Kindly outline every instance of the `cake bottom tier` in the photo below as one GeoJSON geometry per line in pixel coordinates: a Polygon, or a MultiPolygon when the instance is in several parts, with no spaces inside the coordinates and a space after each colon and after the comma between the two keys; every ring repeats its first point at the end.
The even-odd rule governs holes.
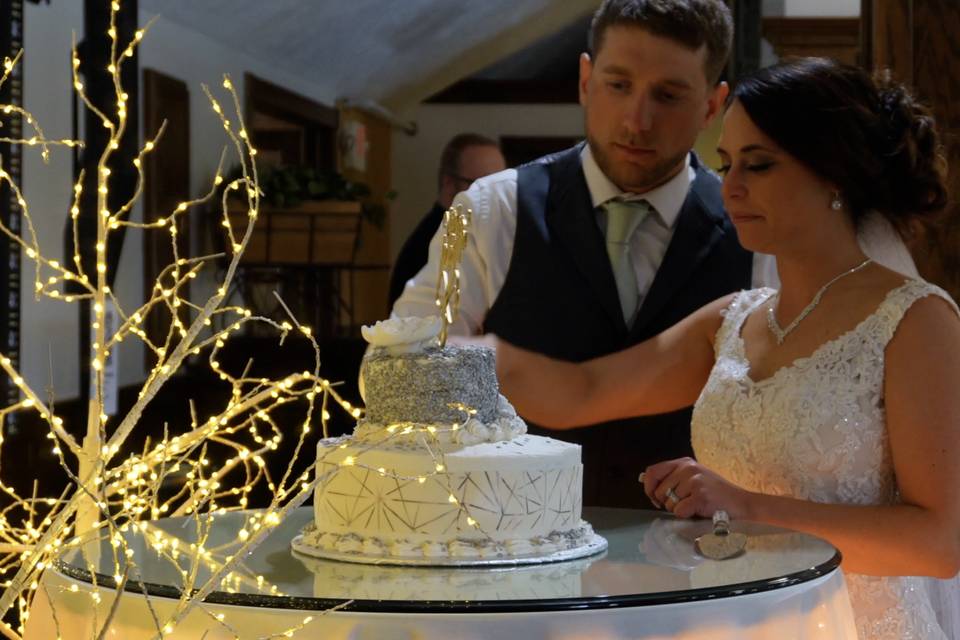
{"type": "Polygon", "coordinates": [[[311,555],[360,562],[408,564],[489,564],[565,560],[601,552],[607,545],[582,518],[582,469],[579,446],[539,436],[522,436],[512,440],[459,447],[432,447],[427,443],[371,444],[346,440],[322,441],[318,448],[318,483],[314,498],[315,521],[295,541],[295,550],[311,555]]]}
{"type": "Polygon", "coordinates": [[[291,543],[294,550],[302,555],[321,559],[363,564],[435,567],[491,567],[555,563],[584,558],[598,554],[607,549],[607,540],[595,533],[588,523],[581,521],[581,526],[575,529],[532,539],[517,539],[502,541],[467,539],[457,539],[445,542],[415,544],[403,539],[368,537],[351,534],[323,533],[314,524],[307,525],[291,543]]]}

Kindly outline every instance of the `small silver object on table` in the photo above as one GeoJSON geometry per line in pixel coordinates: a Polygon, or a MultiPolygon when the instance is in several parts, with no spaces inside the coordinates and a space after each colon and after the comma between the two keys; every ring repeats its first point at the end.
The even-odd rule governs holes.
{"type": "Polygon", "coordinates": [[[747,535],[740,533],[731,533],[730,528],[730,520],[728,514],[723,510],[719,510],[714,513],[713,520],[713,531],[697,538],[695,542],[695,547],[698,553],[706,558],[717,560],[722,560],[735,557],[743,553],[747,542],[747,535]]]}

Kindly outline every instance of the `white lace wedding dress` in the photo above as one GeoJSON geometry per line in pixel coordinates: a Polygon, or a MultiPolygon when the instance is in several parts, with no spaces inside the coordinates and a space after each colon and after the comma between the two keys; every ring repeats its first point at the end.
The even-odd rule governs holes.
{"type": "MultiPolygon", "coordinates": [[[[931,294],[951,300],[943,290],[920,280],[911,280],[890,292],[878,309],[849,332],[820,346],[813,354],[777,371],[772,377],[755,383],[751,378],[740,331],[745,319],[776,292],[770,288],[740,292],[727,310],[716,340],[716,363],[694,409],[692,425],[693,448],[699,461],[729,480],[749,490],[825,503],[870,504],[896,503],[899,498],[885,423],[883,388],[885,348],[907,309],[917,300],[931,294]]],[[[960,577],[944,580],[916,577],[874,577],[849,573],[845,575],[861,640],[960,639],[960,577]]]]}

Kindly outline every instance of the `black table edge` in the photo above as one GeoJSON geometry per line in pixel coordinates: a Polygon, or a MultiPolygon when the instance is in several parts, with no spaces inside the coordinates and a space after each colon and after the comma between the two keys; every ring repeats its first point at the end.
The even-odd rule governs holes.
{"type": "MultiPolygon", "coordinates": [[[[630,595],[571,598],[488,601],[468,601],[358,600],[235,593],[213,591],[204,599],[204,603],[236,606],[321,612],[339,607],[338,611],[374,613],[448,613],[508,613],[611,609],[697,602],[740,596],[786,588],[823,577],[840,567],[842,556],[837,550],[829,560],[819,565],[780,577],[722,586],[669,592],[630,595]]],[[[88,570],[56,560],[55,570],[73,579],[115,590],[117,585],[113,577],[98,573],[92,575],[88,570]]],[[[180,599],[183,593],[176,587],[138,581],[130,577],[123,591],[168,599],[180,599]]]]}

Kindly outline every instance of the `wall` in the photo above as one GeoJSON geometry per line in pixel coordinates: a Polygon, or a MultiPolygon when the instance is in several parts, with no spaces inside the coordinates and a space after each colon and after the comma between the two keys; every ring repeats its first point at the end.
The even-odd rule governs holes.
{"type": "MultiPolygon", "coordinates": [[[[72,134],[72,82],[70,68],[71,32],[82,33],[82,2],[59,3],[57,7],[25,3],[24,64],[24,107],[33,114],[49,138],[69,138],[72,134]]],[[[78,384],[78,311],[76,306],[48,299],[36,301],[33,294],[34,264],[23,255],[22,263],[21,318],[21,374],[36,392],[41,393],[48,387],[68,396],[76,396],[78,384]]],[[[63,231],[71,204],[72,190],[72,153],[61,147],[52,148],[49,164],[43,164],[38,147],[23,147],[23,193],[29,207],[42,253],[49,258],[71,263],[63,260],[63,231]]],[[[120,282],[117,288],[126,291],[126,282],[120,282]]]]}
{"type": "MultiPolygon", "coordinates": [[[[332,89],[282,72],[278,67],[265,64],[247,55],[227,48],[197,32],[164,19],[161,15],[154,23],[141,45],[141,68],[151,68],[184,81],[190,90],[191,134],[191,191],[197,195],[209,187],[222,149],[227,140],[220,124],[201,88],[201,84],[207,84],[226,108],[226,93],[221,86],[223,74],[229,73],[243,106],[244,94],[244,75],[248,72],[297,93],[326,104],[332,104],[335,98],[332,89]]],[[[152,17],[142,12],[141,23],[152,17]]]]}
{"type": "Polygon", "coordinates": [[[420,131],[413,137],[398,131],[393,132],[393,183],[399,195],[390,208],[391,260],[395,259],[404,241],[435,201],[437,190],[437,170],[442,147],[457,133],[471,130],[497,139],[503,135],[548,136],[583,136],[582,112],[579,105],[471,105],[425,104],[403,115],[403,119],[416,121],[420,131]]]}
{"type": "Polygon", "coordinates": [[[788,17],[855,17],[860,15],[860,0],[784,0],[784,15],[788,17]]]}
{"type": "MultiPolygon", "coordinates": [[[[159,17],[143,40],[140,52],[140,68],[151,68],[186,81],[191,94],[191,191],[195,196],[208,189],[226,137],[199,84],[207,83],[215,93],[223,97],[222,74],[229,71],[243,103],[244,73],[248,71],[325,104],[333,104],[333,91],[303,78],[293,77],[238,52],[226,48],[197,33],[159,17]]],[[[25,4],[24,102],[50,138],[71,137],[71,102],[70,49],[72,32],[83,38],[83,2],[61,2],[50,5],[25,4]]],[[[21,360],[24,378],[37,390],[52,388],[59,400],[78,396],[78,313],[74,307],[47,299],[36,302],[33,297],[33,264],[23,260],[21,360]]],[[[70,205],[72,189],[72,155],[64,149],[52,150],[50,163],[44,166],[37,148],[26,148],[24,155],[24,194],[30,207],[42,251],[50,258],[63,260],[63,228],[70,205]]],[[[126,235],[115,290],[124,308],[136,307],[143,301],[140,232],[130,229],[126,235]]],[[[120,386],[135,384],[144,378],[142,345],[127,339],[118,349],[120,386]]],[[[211,291],[198,280],[192,290],[195,300],[211,291]]],[[[134,210],[132,220],[141,219],[140,206],[134,210]]],[[[141,25],[154,16],[141,13],[141,25]]]]}
{"type": "MultiPolygon", "coordinates": [[[[332,105],[335,97],[332,89],[292,75],[248,55],[226,47],[198,32],[158,16],[141,43],[140,68],[149,68],[184,81],[190,94],[190,192],[194,198],[204,194],[210,189],[221,153],[225,145],[230,144],[224,170],[239,162],[232,145],[226,136],[219,119],[212,110],[201,85],[207,85],[223,107],[231,121],[235,121],[232,102],[222,85],[224,74],[229,74],[240,101],[241,108],[245,108],[245,75],[249,73],[319,102],[332,105]]],[[[210,246],[208,229],[200,224],[199,215],[193,215],[191,231],[194,256],[209,253],[210,246]]],[[[216,290],[211,274],[201,274],[191,285],[191,296],[194,301],[206,301],[216,290]]],[[[140,24],[144,24],[153,16],[142,10],[140,24]]],[[[154,132],[143,132],[145,136],[153,136],[154,132]]],[[[137,278],[141,268],[136,265],[137,278]]]]}
{"type": "Polygon", "coordinates": [[[390,263],[391,205],[387,198],[387,193],[393,189],[391,148],[393,143],[392,126],[381,117],[354,109],[346,109],[340,112],[341,127],[353,120],[366,128],[367,152],[365,171],[341,166],[342,174],[349,180],[365,183],[371,190],[370,201],[385,207],[388,213],[382,227],[378,227],[364,220],[361,225],[359,245],[355,257],[355,264],[364,267],[355,271],[341,273],[340,285],[344,291],[352,291],[352,319],[344,313],[340,320],[345,323],[352,321],[354,327],[374,323],[388,314],[389,268],[384,268],[390,263]]]}

